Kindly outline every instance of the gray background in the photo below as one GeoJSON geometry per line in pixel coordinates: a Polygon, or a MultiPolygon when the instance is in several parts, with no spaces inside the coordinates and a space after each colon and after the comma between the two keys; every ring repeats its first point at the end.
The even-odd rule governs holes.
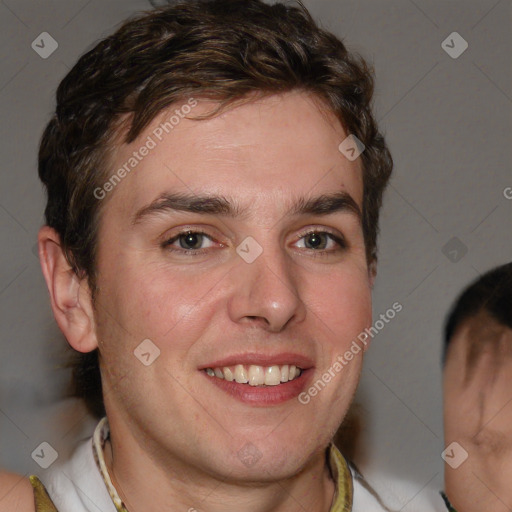
{"type": "MultiPolygon", "coordinates": [[[[507,200],[503,191],[512,185],[510,144],[512,103],[511,58],[512,1],[369,0],[359,1],[310,0],[304,2],[321,24],[344,39],[349,48],[360,52],[375,65],[377,80],[375,110],[395,159],[395,169],[382,212],[379,267],[374,296],[375,319],[397,300],[404,308],[372,341],[358,395],[364,426],[357,460],[371,484],[402,508],[423,488],[441,486],[443,438],[440,357],[441,331],[445,313],[461,288],[487,269],[512,259],[511,219],[512,200],[507,200]],[[455,30],[470,44],[466,52],[453,60],[440,45],[455,30]],[[413,482],[407,491],[393,491],[385,480],[397,477],[413,482]],[[459,240],[451,253],[445,247],[454,236],[459,240]]],[[[38,140],[54,106],[54,93],[59,82],[81,54],[133,12],[150,7],[144,0],[70,1],[1,0],[0,5],[0,142],[1,146],[0,215],[0,466],[26,475],[39,470],[30,454],[43,441],[49,442],[65,458],[77,439],[90,433],[93,423],[79,403],[62,395],[70,376],[63,364],[67,346],[54,321],[35,248],[37,231],[43,221],[44,195],[36,173],[38,140]],[[30,45],[45,30],[57,40],[59,47],[48,59],[42,59],[30,45]]]]}

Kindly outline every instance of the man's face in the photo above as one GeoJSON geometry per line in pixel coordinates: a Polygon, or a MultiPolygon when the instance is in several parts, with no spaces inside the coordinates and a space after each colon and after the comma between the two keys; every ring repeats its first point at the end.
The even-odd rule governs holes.
{"type": "MultiPolygon", "coordinates": [[[[112,427],[124,425],[156,460],[173,459],[221,477],[273,479],[293,474],[328,443],[346,412],[355,391],[361,369],[362,350],[338,372],[331,369],[337,357],[345,354],[359,333],[371,324],[371,289],[360,217],[349,204],[351,200],[362,210],[363,183],[359,159],[351,163],[337,148],[347,135],[334,117],[326,117],[306,94],[297,92],[246,103],[209,120],[182,120],[159,141],[155,134],[161,122],[168,119],[173,112],[157,117],[133,144],[117,149],[111,171],[116,172],[150,137],[157,143],[105,200],[99,234],[96,330],[100,351],[106,408],[112,427]],[[209,376],[205,368],[227,367],[243,381],[240,363],[254,380],[263,369],[272,380],[284,364],[295,364],[305,370],[296,381],[262,387],[209,376]],[[183,194],[193,198],[218,196],[229,202],[234,214],[181,211],[170,208],[145,208],[150,204],[162,206],[164,194],[183,194]],[[308,200],[341,193],[346,196],[331,213],[296,211],[308,200]],[[297,397],[330,370],[332,379],[307,404],[297,397]],[[153,344],[160,355],[149,365],[154,356],[153,344]]],[[[190,116],[209,112],[215,104],[201,101],[190,116]]]]}
{"type": "Polygon", "coordinates": [[[458,329],[451,342],[444,371],[444,424],[446,445],[456,442],[467,452],[467,456],[458,446],[452,451],[445,467],[446,492],[456,509],[466,512],[487,510],[495,512],[508,512],[512,507],[512,494],[510,490],[510,483],[512,476],[512,331],[501,326],[487,314],[483,313],[468,320],[458,329]]]}

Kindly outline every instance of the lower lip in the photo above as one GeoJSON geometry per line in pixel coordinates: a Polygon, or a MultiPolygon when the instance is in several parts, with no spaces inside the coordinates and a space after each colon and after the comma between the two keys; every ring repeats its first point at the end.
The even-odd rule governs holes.
{"type": "Polygon", "coordinates": [[[301,375],[293,380],[273,386],[265,386],[260,387],[247,384],[241,384],[234,381],[227,381],[224,379],[209,376],[205,371],[201,371],[210,382],[236,399],[244,403],[256,406],[264,406],[277,405],[296,398],[307,386],[313,374],[313,367],[303,371],[301,375]]]}

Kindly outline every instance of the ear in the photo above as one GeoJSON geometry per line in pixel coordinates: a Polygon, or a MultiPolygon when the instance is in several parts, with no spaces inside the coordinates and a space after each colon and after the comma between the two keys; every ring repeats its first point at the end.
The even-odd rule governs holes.
{"type": "Polygon", "coordinates": [[[39,256],[43,273],[50,296],[52,310],[57,323],[70,345],[79,352],[89,352],[97,348],[97,341],[95,332],[94,311],[89,287],[86,278],[80,279],[71,268],[62,249],[58,233],[52,227],[44,226],[39,230],[38,241],[39,256]]]}

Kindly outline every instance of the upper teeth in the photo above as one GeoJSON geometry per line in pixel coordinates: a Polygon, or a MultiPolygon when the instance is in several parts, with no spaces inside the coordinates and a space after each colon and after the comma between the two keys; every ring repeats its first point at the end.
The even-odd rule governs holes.
{"type": "Polygon", "coordinates": [[[265,385],[276,385],[290,381],[300,376],[302,369],[293,365],[284,365],[280,366],[276,365],[267,367],[252,365],[247,367],[239,363],[233,367],[211,368],[206,369],[207,374],[213,377],[217,377],[229,381],[235,381],[238,383],[245,383],[252,386],[265,385]]]}

